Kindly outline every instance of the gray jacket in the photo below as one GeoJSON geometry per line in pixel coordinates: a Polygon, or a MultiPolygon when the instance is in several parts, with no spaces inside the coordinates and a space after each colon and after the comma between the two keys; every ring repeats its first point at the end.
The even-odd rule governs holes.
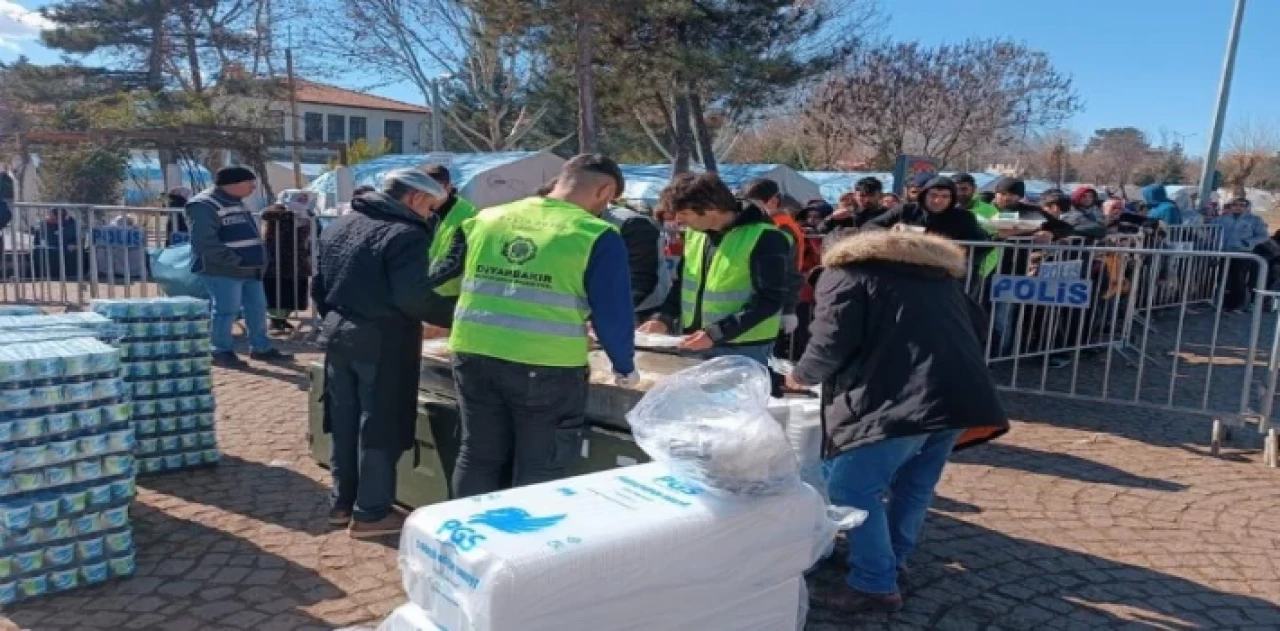
{"type": "Polygon", "coordinates": [[[1214,219],[1212,223],[1222,227],[1223,235],[1222,250],[1232,252],[1240,251],[1250,252],[1269,238],[1268,229],[1264,220],[1248,211],[1238,216],[1227,214],[1222,215],[1214,219]]]}

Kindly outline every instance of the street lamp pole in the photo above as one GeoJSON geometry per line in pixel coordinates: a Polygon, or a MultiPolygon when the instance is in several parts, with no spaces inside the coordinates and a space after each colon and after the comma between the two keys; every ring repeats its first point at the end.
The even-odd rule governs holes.
{"type": "Polygon", "coordinates": [[[439,85],[441,81],[447,81],[453,78],[452,73],[444,73],[429,81],[431,94],[431,107],[432,111],[431,124],[432,139],[431,144],[431,152],[443,152],[443,108],[441,100],[439,85]]]}
{"type": "Polygon", "coordinates": [[[1199,202],[1202,207],[1208,206],[1213,190],[1213,182],[1220,149],[1221,141],[1238,47],[1240,31],[1247,0],[1236,0],[1217,99],[1216,109],[1202,171],[1199,194],[1199,202]]]}

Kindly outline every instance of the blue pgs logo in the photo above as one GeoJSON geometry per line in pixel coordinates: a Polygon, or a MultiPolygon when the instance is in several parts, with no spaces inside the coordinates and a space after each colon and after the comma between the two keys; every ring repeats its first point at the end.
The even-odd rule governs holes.
{"type": "Polygon", "coordinates": [[[490,509],[471,517],[465,524],[461,520],[451,519],[444,522],[436,532],[437,536],[446,535],[449,541],[464,553],[473,549],[488,538],[472,526],[485,526],[499,532],[510,534],[531,534],[554,526],[566,518],[564,514],[536,517],[523,509],[514,507],[490,509]]]}
{"type": "Polygon", "coordinates": [[[468,520],[468,524],[483,525],[498,531],[510,534],[524,534],[537,532],[554,526],[562,521],[567,515],[563,514],[541,517],[535,517],[523,509],[514,507],[492,509],[472,517],[468,520]]]}

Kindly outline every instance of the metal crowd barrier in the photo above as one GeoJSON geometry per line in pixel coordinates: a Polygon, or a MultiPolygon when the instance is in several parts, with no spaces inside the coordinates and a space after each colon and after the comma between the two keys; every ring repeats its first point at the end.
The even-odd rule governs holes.
{"type": "MultiPolygon", "coordinates": [[[[0,302],[44,305],[72,308],[82,307],[95,298],[142,298],[164,295],[164,290],[152,275],[150,255],[188,242],[181,209],[83,205],[15,203],[12,222],[0,232],[0,302]]],[[[309,298],[310,279],[316,267],[321,218],[290,215],[288,223],[258,214],[270,264],[263,282],[269,305],[280,306],[275,316],[310,321],[317,317],[309,298]]]]}
{"type": "Polygon", "coordinates": [[[1221,425],[1236,426],[1259,419],[1253,381],[1262,315],[1258,300],[1246,314],[1228,315],[1221,310],[1201,311],[1193,307],[1205,300],[1221,305],[1230,285],[1251,278],[1252,286],[1237,287],[1246,293],[1265,289],[1267,269],[1261,258],[1250,254],[1119,246],[1049,245],[1020,242],[964,243],[971,255],[966,287],[989,313],[986,334],[986,357],[1000,388],[1007,391],[1129,405],[1146,409],[1214,416],[1216,439],[1221,425]],[[997,263],[985,276],[982,263],[992,250],[997,263]],[[1171,292],[1161,288],[1164,282],[1177,289],[1171,292]]]}

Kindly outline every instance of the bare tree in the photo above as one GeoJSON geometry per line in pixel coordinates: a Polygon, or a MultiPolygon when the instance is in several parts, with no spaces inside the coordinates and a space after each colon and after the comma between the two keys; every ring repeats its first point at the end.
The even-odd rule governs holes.
{"type": "Polygon", "coordinates": [[[1227,138],[1225,150],[1219,164],[1226,184],[1231,187],[1234,196],[1244,196],[1246,187],[1255,184],[1254,179],[1262,167],[1280,155],[1280,126],[1252,119],[1246,119],[1232,129],[1227,138]]]}
{"type": "Polygon", "coordinates": [[[1122,188],[1134,181],[1134,175],[1150,162],[1153,152],[1145,132],[1133,127],[1097,129],[1086,145],[1083,153],[1081,169],[1086,178],[1100,184],[1113,184],[1122,188]]]}
{"type": "Polygon", "coordinates": [[[1008,40],[968,40],[962,43],[929,48],[914,42],[864,48],[812,96],[805,113],[817,127],[839,127],[839,136],[874,149],[876,165],[887,168],[900,153],[924,154],[941,159],[944,164],[970,152],[1018,141],[1037,131],[1057,127],[1082,107],[1069,78],[1055,69],[1046,54],[1008,40]]]}

